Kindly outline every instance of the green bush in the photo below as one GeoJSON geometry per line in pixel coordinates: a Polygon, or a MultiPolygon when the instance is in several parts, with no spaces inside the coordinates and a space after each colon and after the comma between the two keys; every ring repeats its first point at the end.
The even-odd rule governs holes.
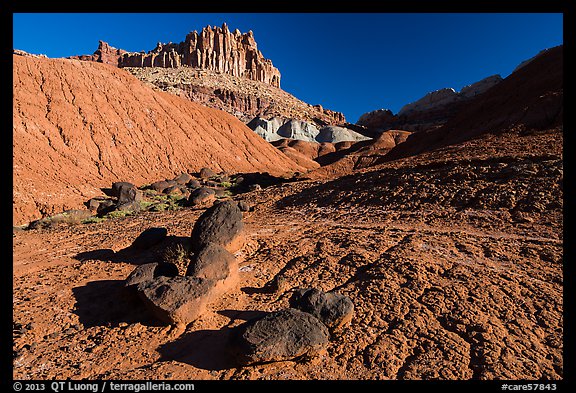
{"type": "Polygon", "coordinates": [[[165,203],[156,203],[158,204],[154,204],[149,210],[154,211],[164,211],[168,209],[169,205],[165,203]]]}
{"type": "Polygon", "coordinates": [[[140,204],[141,209],[143,210],[147,210],[150,206],[154,204],[154,202],[148,201],[141,201],[140,204]]]}
{"type": "Polygon", "coordinates": [[[119,218],[129,216],[134,214],[134,211],[126,210],[116,210],[111,212],[110,212],[105,215],[104,218],[111,219],[115,218],[119,218]]]}

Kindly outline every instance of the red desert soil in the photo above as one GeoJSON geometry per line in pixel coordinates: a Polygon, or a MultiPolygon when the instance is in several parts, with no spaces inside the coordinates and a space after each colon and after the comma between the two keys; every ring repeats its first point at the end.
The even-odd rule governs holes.
{"type": "Polygon", "coordinates": [[[104,64],[74,60],[37,58],[13,55],[13,179],[13,224],[17,225],[68,209],[81,207],[83,202],[102,193],[99,188],[108,187],[114,181],[130,181],[138,186],[185,172],[194,172],[205,166],[232,172],[268,172],[272,174],[304,170],[253,132],[233,116],[148,87],[124,70],[104,64]]]}
{"type": "Polygon", "coordinates": [[[14,379],[73,378],[164,379],[563,379],[563,262],[562,185],[563,175],[561,130],[550,130],[525,136],[515,132],[487,136],[442,151],[393,162],[353,175],[331,180],[286,183],[238,196],[255,206],[255,211],[245,213],[248,243],[237,255],[240,261],[240,285],[209,306],[209,311],[184,331],[172,330],[155,322],[143,309],[123,299],[122,282],[137,264],[155,260],[167,243],[189,237],[193,224],[203,210],[186,209],[175,212],[146,212],[135,216],[92,224],[14,232],[14,379]],[[355,304],[355,317],[342,333],[332,337],[325,353],[311,360],[291,361],[239,368],[230,363],[225,344],[231,328],[260,313],[287,307],[291,288],[308,286],[338,291],[349,296],[355,304]],[[123,251],[145,228],[164,225],[170,238],[153,250],[139,253],[123,251]],[[288,283],[284,292],[270,293],[261,289],[279,275],[288,283]]]}

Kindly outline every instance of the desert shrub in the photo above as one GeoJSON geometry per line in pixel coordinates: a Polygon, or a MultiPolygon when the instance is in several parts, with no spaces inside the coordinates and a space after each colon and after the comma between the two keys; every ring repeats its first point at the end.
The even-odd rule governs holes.
{"type": "Polygon", "coordinates": [[[147,210],[150,206],[154,204],[154,202],[148,201],[141,201],[140,204],[140,208],[143,210],[147,210]]]}
{"type": "Polygon", "coordinates": [[[104,218],[111,219],[115,218],[119,218],[129,216],[134,214],[135,213],[134,211],[126,210],[116,210],[111,212],[110,212],[105,215],[104,214],[104,218]]]}
{"type": "Polygon", "coordinates": [[[92,214],[86,210],[70,210],[48,217],[47,217],[31,222],[28,226],[29,229],[46,228],[56,225],[76,225],[80,224],[92,214]]]}
{"type": "Polygon", "coordinates": [[[157,203],[153,205],[149,210],[154,211],[164,211],[168,209],[169,205],[165,203],[157,203]]]}
{"type": "Polygon", "coordinates": [[[185,271],[190,261],[191,254],[190,247],[182,243],[174,243],[165,248],[162,257],[164,262],[172,263],[176,265],[180,271],[185,271]]]}
{"type": "Polygon", "coordinates": [[[86,219],[82,220],[82,224],[98,223],[103,221],[106,219],[102,217],[93,216],[95,217],[90,217],[86,219]]]}

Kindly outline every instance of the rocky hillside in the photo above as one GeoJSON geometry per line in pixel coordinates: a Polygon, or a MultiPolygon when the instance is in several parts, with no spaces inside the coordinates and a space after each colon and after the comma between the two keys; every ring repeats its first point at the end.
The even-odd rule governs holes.
{"type": "Polygon", "coordinates": [[[387,109],[381,109],[363,114],[356,124],[375,131],[384,131],[392,129],[399,129],[411,131],[422,131],[437,128],[443,125],[469,103],[471,99],[483,93],[499,83],[502,79],[500,75],[493,75],[472,84],[464,87],[458,92],[452,88],[446,88],[431,92],[414,102],[404,105],[396,115],[387,109]]]}
{"type": "Polygon", "coordinates": [[[418,154],[469,140],[487,133],[496,133],[513,130],[525,134],[554,129],[562,131],[563,125],[563,46],[550,49],[523,66],[485,93],[475,98],[445,125],[437,129],[426,132],[415,133],[407,141],[391,151],[387,156],[382,158],[380,162],[418,154]]]}
{"type": "MultiPolygon", "coordinates": [[[[545,131],[562,138],[563,88],[562,46],[558,46],[542,52],[503,80],[482,94],[472,94],[469,99],[451,98],[451,93],[447,94],[441,99],[442,94],[428,96],[437,96],[437,101],[452,102],[452,104],[440,105],[450,116],[449,120],[444,117],[445,125],[414,133],[404,131],[388,130],[372,140],[357,143],[351,148],[323,158],[324,167],[305,176],[317,178],[347,174],[354,170],[370,167],[402,158],[455,146],[463,146],[462,143],[491,133],[495,134],[510,131],[523,135],[545,131]]],[[[365,124],[371,126],[386,118],[393,124],[398,121],[399,117],[386,110],[380,110],[364,116],[365,124]]],[[[419,104],[406,106],[402,113],[424,113],[414,112],[415,108],[426,106],[422,100],[419,104]]],[[[459,94],[469,95],[473,85],[468,89],[463,89],[459,94]]],[[[496,150],[506,151],[506,145],[501,145],[496,150]]],[[[498,152],[493,149],[492,156],[498,152]]],[[[516,142],[524,140],[520,138],[516,142]]]]}
{"type": "Polygon", "coordinates": [[[223,110],[235,116],[246,123],[258,116],[267,119],[274,117],[292,118],[311,122],[318,125],[339,124],[346,122],[343,114],[325,109],[318,105],[313,106],[302,101],[283,90],[265,83],[210,70],[187,67],[172,68],[148,67],[127,67],[126,69],[136,77],[155,89],[169,92],[210,107],[223,110]]]}
{"type": "Polygon", "coordinates": [[[124,70],[98,63],[14,55],[13,60],[13,203],[14,225],[67,209],[80,207],[87,199],[101,194],[100,188],[107,187],[114,181],[129,181],[139,186],[163,177],[170,178],[182,172],[195,172],[206,166],[218,170],[234,172],[267,172],[279,174],[284,171],[299,171],[303,169],[257,135],[236,118],[223,112],[205,107],[167,93],[154,91],[124,70]]]}

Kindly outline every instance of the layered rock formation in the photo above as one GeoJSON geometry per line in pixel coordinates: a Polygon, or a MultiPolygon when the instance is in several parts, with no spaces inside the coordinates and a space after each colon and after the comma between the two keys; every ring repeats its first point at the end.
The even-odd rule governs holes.
{"type": "Polygon", "coordinates": [[[13,50],[13,55],[23,56],[27,57],[40,58],[47,58],[47,56],[43,54],[32,54],[22,50],[16,49],[13,50]]]}
{"type": "Polygon", "coordinates": [[[477,96],[443,126],[434,130],[418,133],[380,159],[377,163],[414,155],[466,141],[487,133],[496,133],[513,130],[523,134],[562,127],[563,117],[563,56],[562,45],[545,51],[528,63],[521,67],[484,94],[477,96]]]}
{"type": "Polygon", "coordinates": [[[375,162],[382,159],[393,149],[397,146],[405,142],[411,134],[411,132],[400,130],[388,130],[381,133],[377,138],[355,142],[342,142],[334,144],[335,150],[327,154],[320,155],[314,160],[323,166],[319,169],[305,175],[307,178],[318,179],[328,176],[342,176],[350,173],[355,170],[365,168],[370,166],[375,162]]]}
{"type": "Polygon", "coordinates": [[[155,49],[146,53],[127,53],[120,59],[119,67],[153,67],[176,68],[184,65],[196,68],[202,68],[266,83],[276,87],[280,87],[280,71],[272,65],[271,60],[265,59],[258,49],[252,31],[242,34],[237,28],[234,32],[230,32],[225,22],[221,28],[208,26],[202,29],[200,33],[194,31],[188,34],[183,42],[176,44],[171,43],[167,44],[158,43],[155,49]]]}
{"type": "Polygon", "coordinates": [[[411,103],[404,105],[396,116],[389,109],[381,109],[363,114],[359,119],[357,124],[373,130],[383,131],[391,129],[399,129],[413,131],[422,131],[437,128],[443,125],[452,118],[473,98],[485,92],[502,81],[501,75],[493,75],[465,87],[458,92],[452,88],[446,88],[431,92],[420,99],[411,103]]]}
{"type": "Polygon", "coordinates": [[[366,140],[370,140],[372,138],[367,137],[352,130],[344,127],[334,126],[327,126],[320,129],[319,133],[315,138],[317,142],[328,142],[332,143],[347,142],[354,142],[366,140]]]}
{"type": "Polygon", "coordinates": [[[257,116],[267,119],[275,117],[292,118],[314,123],[318,127],[334,124],[339,125],[345,123],[346,119],[342,113],[329,110],[319,105],[311,105],[302,101],[281,89],[265,83],[211,70],[184,67],[174,68],[126,67],[125,69],[144,82],[159,90],[166,91],[204,105],[225,111],[247,123],[257,116]]]}
{"type": "Polygon", "coordinates": [[[265,58],[257,47],[252,30],[243,34],[237,29],[233,32],[229,31],[228,27],[225,23],[220,27],[206,26],[200,33],[196,31],[190,32],[182,42],[164,44],[159,42],[153,50],[146,52],[130,52],[112,47],[105,42],[100,41],[98,49],[91,55],[83,55],[69,57],[76,59],[100,62],[121,67],[149,67],[176,68],[184,66],[209,70],[262,82],[275,87],[280,87],[280,73],[270,60],[265,58]]]}

